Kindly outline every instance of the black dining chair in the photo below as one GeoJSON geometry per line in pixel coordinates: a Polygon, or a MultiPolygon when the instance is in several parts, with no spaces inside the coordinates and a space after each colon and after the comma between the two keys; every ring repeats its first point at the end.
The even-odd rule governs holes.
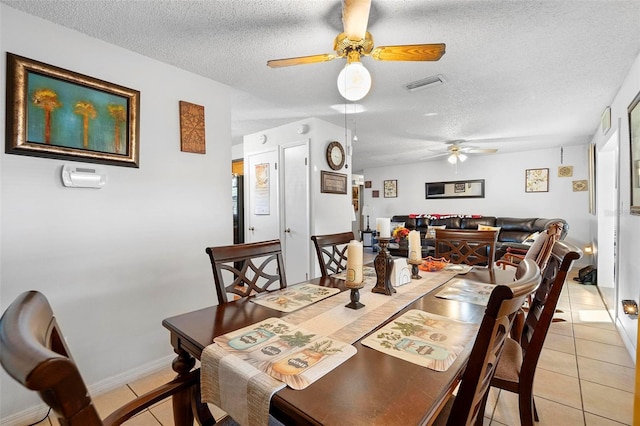
{"type": "Polygon", "coordinates": [[[544,271],[542,283],[536,292],[531,302],[519,340],[511,338],[506,339],[504,353],[496,369],[496,373],[491,382],[491,386],[518,394],[519,402],[520,421],[522,426],[532,426],[539,419],[533,396],[533,388],[536,369],[543,345],[555,312],[559,297],[568,274],[574,262],[582,256],[581,250],[569,243],[562,241],[555,241],[548,264],[544,271]]]}
{"type": "Polygon", "coordinates": [[[324,277],[344,271],[347,266],[347,256],[346,254],[348,243],[355,239],[353,232],[345,232],[332,234],[318,235],[311,236],[311,239],[314,243],[318,261],[320,266],[321,276],[324,277]]]}
{"type": "Polygon", "coordinates": [[[470,425],[481,425],[483,421],[484,410],[491,380],[494,374],[515,316],[529,294],[535,291],[541,283],[541,277],[539,267],[531,260],[527,259],[519,264],[517,274],[517,279],[508,285],[497,285],[492,291],[466,367],[463,374],[457,395],[449,400],[437,418],[434,424],[451,426],[470,425]]]}
{"type": "Polygon", "coordinates": [[[272,240],[260,242],[212,247],[206,248],[206,252],[210,257],[219,304],[230,302],[228,294],[232,294],[237,298],[247,297],[255,293],[260,293],[277,287],[281,289],[287,286],[282,250],[280,240],[272,240]]]}
{"type": "Polygon", "coordinates": [[[30,291],[21,294],[9,306],[0,319],[0,362],[7,373],[27,389],[38,392],[41,398],[51,409],[62,425],[79,426],[119,425],[155,404],[165,399],[181,393],[185,397],[193,400],[197,421],[203,425],[212,425],[216,423],[206,404],[200,403],[199,369],[193,371],[132,400],[108,416],[104,420],[100,418],[78,368],[71,355],[48,300],[41,292],[30,291]]]}

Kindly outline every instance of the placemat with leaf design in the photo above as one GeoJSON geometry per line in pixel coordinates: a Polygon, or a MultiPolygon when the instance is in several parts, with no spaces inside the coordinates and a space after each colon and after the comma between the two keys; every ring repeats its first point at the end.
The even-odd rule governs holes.
{"type": "Polygon", "coordinates": [[[280,290],[264,293],[252,298],[251,302],[273,309],[283,312],[292,312],[299,309],[336,294],[340,292],[340,289],[320,286],[313,284],[305,283],[299,285],[288,287],[280,290]]]}
{"type": "Polygon", "coordinates": [[[363,340],[361,344],[385,353],[437,371],[446,371],[453,363],[459,354],[475,335],[478,328],[477,324],[463,322],[427,312],[418,310],[410,310],[398,318],[392,321],[379,330],[363,340]]]}

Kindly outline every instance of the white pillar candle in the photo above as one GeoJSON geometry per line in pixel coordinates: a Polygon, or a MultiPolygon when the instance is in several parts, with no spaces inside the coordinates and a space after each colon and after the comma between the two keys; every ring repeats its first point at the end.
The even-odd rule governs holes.
{"type": "Polygon", "coordinates": [[[376,229],[379,237],[385,238],[389,238],[391,237],[390,232],[390,218],[377,218],[376,221],[376,229]]]}
{"type": "Polygon", "coordinates": [[[363,245],[361,241],[351,240],[347,247],[347,260],[346,287],[359,287],[363,280],[363,245]]]}
{"type": "Polygon", "coordinates": [[[409,257],[410,260],[415,261],[421,259],[421,248],[420,233],[416,230],[411,230],[408,235],[409,257]]]}

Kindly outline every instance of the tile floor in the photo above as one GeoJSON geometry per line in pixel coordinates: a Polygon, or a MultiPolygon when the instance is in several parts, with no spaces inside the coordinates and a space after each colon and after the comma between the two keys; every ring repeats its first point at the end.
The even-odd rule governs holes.
{"type": "MultiPolygon", "coordinates": [[[[557,308],[564,312],[555,315],[567,321],[552,324],[538,366],[534,391],[536,403],[540,419],[538,426],[553,425],[581,425],[586,426],[631,425],[633,412],[634,364],[623,344],[607,312],[596,286],[584,286],[572,280],[572,274],[566,284],[557,308]]],[[[103,417],[132,398],[172,378],[174,373],[168,368],[156,374],[95,398],[97,409],[103,417]]],[[[485,426],[519,425],[517,395],[492,388],[484,421],[485,426]]],[[[166,400],[125,423],[132,426],[173,425],[171,402],[166,400]]],[[[57,425],[58,421],[51,419],[41,424],[57,425]]],[[[217,419],[224,414],[218,410],[212,411],[217,419]]]]}

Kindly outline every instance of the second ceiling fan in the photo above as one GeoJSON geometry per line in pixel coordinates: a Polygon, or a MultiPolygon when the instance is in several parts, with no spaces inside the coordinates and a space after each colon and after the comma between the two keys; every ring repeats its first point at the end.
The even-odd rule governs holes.
{"type": "Polygon", "coordinates": [[[456,141],[447,142],[447,147],[445,151],[432,149],[430,150],[440,153],[428,158],[436,158],[442,156],[448,156],[447,159],[451,164],[456,164],[465,161],[467,158],[467,154],[493,154],[497,152],[498,148],[481,148],[465,145],[466,141],[462,140],[454,140],[456,141]]]}
{"type": "Polygon", "coordinates": [[[373,38],[367,30],[371,0],[343,0],[342,17],[344,31],[337,36],[334,41],[335,54],[330,53],[282,59],[268,60],[267,65],[273,68],[330,61],[337,58],[347,58],[347,64],[338,77],[338,89],[344,98],[351,101],[361,100],[368,92],[371,86],[371,76],[359,59],[363,56],[369,56],[376,60],[383,61],[438,61],[445,52],[445,43],[384,46],[374,47],[373,38]]]}

